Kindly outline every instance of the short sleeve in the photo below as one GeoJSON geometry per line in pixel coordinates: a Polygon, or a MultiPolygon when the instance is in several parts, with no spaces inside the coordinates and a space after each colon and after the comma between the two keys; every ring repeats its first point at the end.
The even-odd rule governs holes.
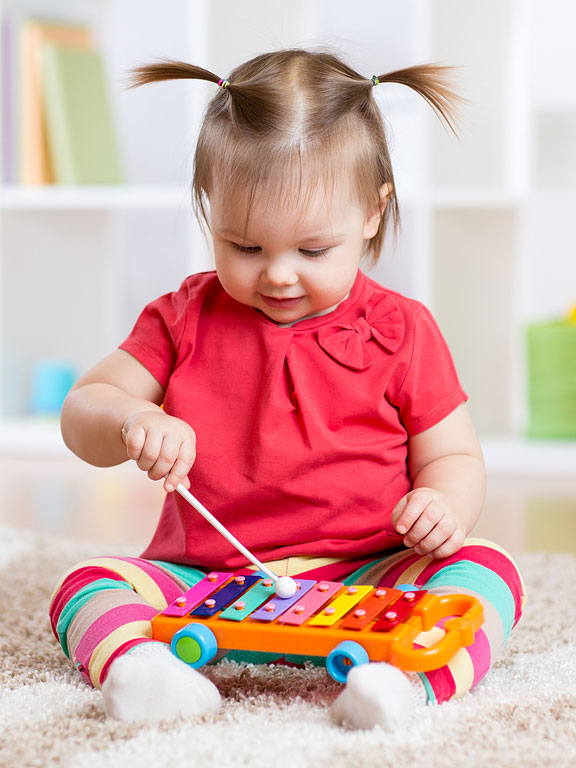
{"type": "Polygon", "coordinates": [[[437,324],[429,311],[422,305],[418,305],[413,320],[411,352],[408,357],[402,379],[393,398],[394,404],[399,410],[401,419],[409,435],[414,435],[435,425],[448,415],[459,405],[467,400],[467,396],[460,384],[450,350],[437,324]]]}
{"type": "Polygon", "coordinates": [[[165,390],[180,357],[189,353],[194,344],[198,319],[202,304],[208,290],[215,281],[215,273],[201,273],[187,278],[178,290],[164,295],[147,305],[138,318],[130,334],[120,347],[131,354],[143,364],[165,390]]]}

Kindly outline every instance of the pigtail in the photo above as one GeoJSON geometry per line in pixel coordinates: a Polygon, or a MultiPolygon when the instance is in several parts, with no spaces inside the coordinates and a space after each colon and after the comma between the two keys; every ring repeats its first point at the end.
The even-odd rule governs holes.
{"type": "Polygon", "coordinates": [[[254,134],[261,134],[273,129],[277,125],[289,118],[282,97],[283,82],[269,79],[262,80],[257,77],[240,81],[230,81],[202,68],[185,62],[173,60],[162,60],[135,68],[131,71],[127,87],[132,88],[150,83],[178,79],[197,79],[215,83],[229,94],[233,94],[233,99],[220,98],[215,101],[214,110],[228,113],[232,123],[254,134]]]}
{"type": "Polygon", "coordinates": [[[129,78],[128,87],[133,88],[149,83],[177,79],[194,79],[208,81],[217,84],[228,82],[223,80],[213,73],[205,69],[185,62],[166,59],[132,69],[129,78]]]}
{"type": "Polygon", "coordinates": [[[382,75],[375,76],[371,81],[375,84],[387,82],[402,84],[407,86],[416,92],[427,101],[441,120],[453,134],[457,135],[456,127],[458,116],[457,105],[467,102],[452,89],[450,76],[454,71],[453,67],[437,65],[417,65],[382,75]]]}

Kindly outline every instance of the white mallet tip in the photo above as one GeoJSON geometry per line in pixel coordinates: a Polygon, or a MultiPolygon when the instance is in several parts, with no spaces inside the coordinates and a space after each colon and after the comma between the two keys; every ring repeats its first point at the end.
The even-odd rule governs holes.
{"type": "Polygon", "coordinates": [[[290,598],[295,594],[297,590],[297,586],[295,580],[288,576],[282,576],[277,579],[275,583],[275,591],[279,598],[290,598]]]}

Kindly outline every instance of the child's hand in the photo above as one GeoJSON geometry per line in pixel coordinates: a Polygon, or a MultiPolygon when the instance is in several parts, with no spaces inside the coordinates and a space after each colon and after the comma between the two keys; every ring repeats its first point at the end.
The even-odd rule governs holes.
{"type": "Polygon", "coordinates": [[[392,513],[392,522],[397,532],[405,535],[403,541],[405,546],[412,547],[417,554],[426,555],[434,559],[445,558],[457,552],[463,545],[466,534],[464,526],[454,510],[448,497],[442,493],[430,488],[420,487],[410,492],[399,501],[392,513]]]}
{"type": "Polygon", "coordinates": [[[129,458],[134,460],[139,468],[147,472],[151,480],[159,480],[167,476],[163,488],[170,493],[180,482],[188,489],[190,484],[187,476],[194,462],[196,454],[196,437],[194,431],[186,422],[158,411],[142,411],[128,417],[122,427],[121,434],[129,458]]]}

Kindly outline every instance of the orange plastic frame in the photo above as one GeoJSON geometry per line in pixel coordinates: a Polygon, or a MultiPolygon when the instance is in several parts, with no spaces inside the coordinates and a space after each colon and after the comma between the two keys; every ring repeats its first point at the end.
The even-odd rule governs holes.
{"type": "MultiPolygon", "coordinates": [[[[152,621],[153,639],[169,643],[177,631],[192,623],[205,625],[214,633],[219,649],[258,651],[309,656],[327,656],[342,641],[354,641],[363,647],[371,661],[386,661],[404,670],[425,672],[445,666],[461,648],[472,644],[476,633],[484,621],[483,605],[471,595],[453,594],[442,596],[426,593],[413,608],[407,619],[388,631],[372,631],[377,619],[369,622],[364,628],[357,630],[340,628],[353,612],[353,609],[333,626],[310,626],[310,622],[324,610],[325,606],[299,626],[284,625],[276,621],[264,622],[248,617],[238,622],[218,618],[222,610],[208,618],[187,615],[183,617],[166,616],[160,613],[152,621]],[[430,630],[445,617],[449,617],[444,625],[445,633],[440,640],[429,647],[414,648],[414,642],[421,633],[430,630]]],[[[355,608],[361,608],[370,598],[374,599],[375,588],[371,590],[355,608]]],[[[342,585],[342,589],[334,595],[333,600],[350,588],[342,585]]]]}

